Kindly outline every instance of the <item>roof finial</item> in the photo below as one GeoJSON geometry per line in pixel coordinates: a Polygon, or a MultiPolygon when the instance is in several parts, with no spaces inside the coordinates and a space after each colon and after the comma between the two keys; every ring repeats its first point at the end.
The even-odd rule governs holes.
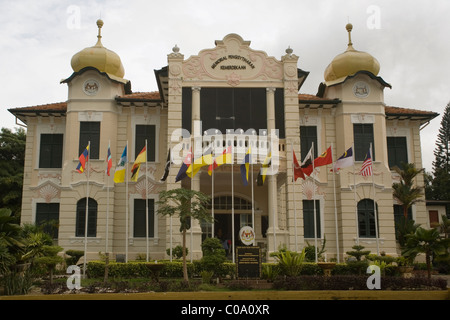
{"type": "Polygon", "coordinates": [[[103,24],[103,20],[99,19],[97,21],[97,25],[99,29],[98,32],[98,37],[97,35],[98,40],[96,46],[102,46],[101,39],[102,38],[101,33],[101,29],[104,23],[103,24]]]}
{"type": "Polygon", "coordinates": [[[346,30],[348,31],[348,35],[349,41],[348,46],[352,46],[351,36],[351,32],[353,27],[351,23],[348,23],[346,26],[346,30]]]}

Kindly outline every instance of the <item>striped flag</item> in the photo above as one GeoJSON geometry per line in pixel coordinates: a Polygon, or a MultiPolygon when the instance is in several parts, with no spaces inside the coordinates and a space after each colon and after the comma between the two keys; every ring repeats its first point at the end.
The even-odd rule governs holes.
{"type": "Polygon", "coordinates": [[[363,176],[371,176],[372,174],[372,161],[370,149],[369,149],[367,153],[361,169],[360,174],[363,176]]]}
{"type": "Polygon", "coordinates": [[[117,183],[121,183],[125,182],[125,178],[126,172],[125,173],[126,167],[126,165],[128,161],[127,154],[127,146],[125,146],[125,147],[122,154],[118,164],[116,167],[114,177],[114,182],[117,183]]]}
{"type": "Polygon", "coordinates": [[[110,145],[108,145],[107,156],[107,168],[106,173],[109,177],[110,175],[110,171],[112,167],[112,158],[110,149],[110,145]]]}
{"type": "Polygon", "coordinates": [[[249,168],[251,160],[251,148],[249,147],[247,152],[244,158],[244,160],[240,167],[241,174],[244,186],[246,186],[248,185],[249,177],[249,168]]]}
{"type": "Polygon", "coordinates": [[[136,158],[131,170],[132,173],[131,177],[131,181],[132,181],[136,182],[138,178],[139,174],[140,164],[147,161],[146,148],[146,146],[145,145],[139,154],[136,158]]]}
{"type": "Polygon", "coordinates": [[[79,163],[76,169],[78,173],[83,173],[85,169],[85,167],[89,157],[89,143],[88,145],[84,151],[82,153],[79,158],[79,163]]]}

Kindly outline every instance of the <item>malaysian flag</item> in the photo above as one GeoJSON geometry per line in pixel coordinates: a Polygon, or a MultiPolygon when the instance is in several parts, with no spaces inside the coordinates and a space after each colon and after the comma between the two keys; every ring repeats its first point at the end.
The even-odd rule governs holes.
{"type": "Polygon", "coordinates": [[[360,174],[363,176],[371,176],[372,174],[372,161],[370,148],[367,153],[361,169],[360,174]]]}

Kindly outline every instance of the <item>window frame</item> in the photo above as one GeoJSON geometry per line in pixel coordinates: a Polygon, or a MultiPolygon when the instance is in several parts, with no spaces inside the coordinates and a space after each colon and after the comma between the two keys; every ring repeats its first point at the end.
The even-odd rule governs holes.
{"type": "Polygon", "coordinates": [[[100,159],[100,147],[101,125],[101,121],[80,121],[79,149],[79,155],[81,155],[88,145],[90,141],[89,158],[95,160],[100,159]],[[95,127],[98,126],[98,129],[95,127]]]}
{"type": "Polygon", "coordinates": [[[46,224],[47,222],[55,220],[59,223],[60,209],[60,202],[37,202],[35,205],[35,224],[40,225],[44,224],[44,232],[48,234],[54,239],[58,239],[59,227],[46,224]],[[56,217],[52,217],[53,214],[56,217]]]}
{"type": "Polygon", "coordinates": [[[379,214],[378,205],[379,204],[375,203],[376,217],[377,217],[376,221],[373,207],[374,200],[366,198],[359,201],[357,205],[358,219],[358,238],[366,238],[375,239],[378,232],[378,238],[379,236],[379,223],[374,222],[379,220],[378,218],[379,214]],[[377,233],[375,227],[377,227],[378,231],[377,233]],[[362,208],[363,204],[366,207],[362,208]],[[364,229],[360,227],[363,225],[364,229]]]}
{"type": "MultiPolygon", "coordinates": [[[[93,238],[97,237],[98,212],[98,204],[96,200],[92,198],[89,198],[88,203],[88,224],[87,237],[93,237],[93,238]]],[[[85,228],[86,198],[83,198],[77,201],[76,208],[75,237],[85,237],[85,228]]]]}
{"type": "Polygon", "coordinates": [[[149,203],[148,208],[148,215],[149,215],[148,219],[149,231],[148,238],[156,238],[157,231],[156,230],[157,223],[156,218],[156,199],[152,198],[145,199],[135,198],[133,202],[133,231],[132,229],[133,234],[133,238],[140,239],[146,239],[145,218],[146,210],[145,203],[146,199],[149,203]],[[143,202],[143,208],[137,207],[137,202],[143,202]],[[139,228],[142,224],[144,226],[143,231],[139,228]],[[137,216],[137,214],[143,215],[143,217],[137,216]],[[138,208],[139,212],[136,211],[138,208]],[[139,232],[137,236],[137,231],[139,232]],[[142,231],[144,233],[141,235],[142,231]],[[149,204],[152,202],[152,205],[149,204]]]}
{"type": "Polygon", "coordinates": [[[387,143],[388,163],[390,169],[392,169],[396,166],[400,167],[402,163],[408,163],[408,140],[406,136],[387,136],[386,143],[387,143]],[[401,140],[402,146],[399,146],[399,141],[401,140]],[[404,155],[403,159],[397,159],[403,157],[400,155],[404,155]],[[394,154],[392,157],[392,152],[394,154]]]}
{"type": "Polygon", "coordinates": [[[315,238],[314,229],[314,202],[315,200],[316,214],[316,220],[317,224],[316,226],[317,234],[317,238],[321,238],[322,233],[321,230],[322,225],[321,220],[321,207],[320,209],[321,202],[318,198],[314,200],[302,200],[303,206],[303,226],[304,238],[307,239],[315,238]]]}
{"type": "Polygon", "coordinates": [[[368,150],[369,150],[371,143],[372,145],[372,161],[375,161],[376,157],[375,156],[375,144],[374,127],[374,123],[353,123],[354,146],[355,148],[355,161],[364,161],[368,150]],[[356,128],[361,128],[362,133],[356,132],[356,128]],[[371,132],[369,133],[369,127],[371,132]]]}
{"type": "Polygon", "coordinates": [[[145,141],[147,138],[147,162],[156,162],[156,150],[157,132],[157,128],[155,124],[136,124],[135,127],[135,157],[137,157],[145,145],[145,141]],[[145,134],[142,134],[139,132],[143,128],[145,128],[145,134]],[[150,129],[150,132],[147,130],[150,129]],[[138,129],[139,126],[139,130],[138,129]]]}
{"type": "Polygon", "coordinates": [[[62,169],[63,159],[64,137],[64,133],[41,133],[40,136],[39,154],[38,165],[38,169],[62,169]],[[51,137],[51,141],[45,141],[48,137],[51,137]],[[55,141],[55,137],[61,140],[62,141],[55,141]]]}
{"type": "Polygon", "coordinates": [[[313,142],[314,144],[314,148],[313,159],[317,158],[318,154],[318,126],[316,125],[301,125],[300,128],[300,142],[301,160],[299,161],[303,161],[311,148],[312,144],[313,142]],[[312,133],[315,132],[315,137],[312,133]]]}

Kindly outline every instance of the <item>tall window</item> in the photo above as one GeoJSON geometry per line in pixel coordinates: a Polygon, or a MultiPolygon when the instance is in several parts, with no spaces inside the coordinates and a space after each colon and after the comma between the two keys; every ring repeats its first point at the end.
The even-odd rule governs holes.
{"type": "Polygon", "coordinates": [[[100,139],[100,122],[80,122],[80,128],[79,151],[79,155],[84,151],[90,141],[90,148],[89,153],[90,159],[99,159],[100,139]]]}
{"type": "Polygon", "coordinates": [[[314,142],[314,152],[313,156],[315,160],[318,154],[317,152],[318,148],[317,143],[317,127],[315,126],[300,126],[300,133],[301,155],[301,161],[303,161],[306,156],[311,148],[311,147],[314,142]]]}
{"type": "MultiPolygon", "coordinates": [[[[303,206],[304,228],[304,238],[315,238],[314,227],[314,200],[303,200],[303,206]]],[[[321,236],[320,209],[320,201],[315,199],[316,219],[316,223],[317,237],[320,238],[321,236]]]]}
{"type": "MultiPolygon", "coordinates": [[[[76,230],[75,234],[77,237],[81,237],[85,236],[86,200],[86,197],[77,201],[76,222],[76,230]]],[[[97,202],[93,199],[89,197],[88,206],[88,216],[87,237],[96,237],[97,225],[97,202]]]]}
{"type": "Polygon", "coordinates": [[[36,222],[35,220],[36,225],[43,226],[43,231],[48,234],[54,239],[58,239],[59,212],[59,203],[37,203],[36,206],[36,222]]]}
{"type": "Polygon", "coordinates": [[[374,201],[371,199],[364,199],[359,201],[357,206],[358,214],[358,221],[359,237],[366,238],[376,238],[375,226],[374,201]]]}
{"type": "MultiPolygon", "coordinates": [[[[265,88],[205,88],[200,89],[200,115],[202,123],[202,130],[215,129],[220,130],[222,134],[225,134],[227,129],[242,129],[246,131],[249,129],[254,129],[259,133],[259,129],[267,129],[267,93],[265,88]]],[[[191,133],[192,113],[192,88],[184,86],[182,94],[182,127],[191,133]]],[[[275,92],[275,125],[279,132],[279,137],[283,139],[285,136],[284,113],[284,90],[278,87],[275,92]]]]}
{"type": "Polygon", "coordinates": [[[387,137],[388,160],[389,167],[392,168],[396,166],[400,167],[402,163],[408,163],[407,146],[406,137],[387,137]]]}
{"type": "Polygon", "coordinates": [[[41,134],[40,139],[39,168],[62,168],[63,141],[63,134],[41,134]]]}
{"type": "Polygon", "coordinates": [[[354,133],[355,155],[355,160],[358,161],[364,161],[364,160],[369,149],[372,143],[372,160],[375,160],[374,139],[373,124],[354,124],[354,133]]]}
{"type": "Polygon", "coordinates": [[[155,162],[156,138],[156,134],[155,125],[136,125],[135,156],[137,157],[145,145],[145,141],[147,140],[147,162],[155,162]]]}
{"type": "MultiPolygon", "coordinates": [[[[146,237],[146,199],[134,199],[134,231],[133,233],[135,238],[146,237]]],[[[154,230],[155,226],[154,221],[154,199],[148,199],[148,237],[154,237],[154,230]]]]}

